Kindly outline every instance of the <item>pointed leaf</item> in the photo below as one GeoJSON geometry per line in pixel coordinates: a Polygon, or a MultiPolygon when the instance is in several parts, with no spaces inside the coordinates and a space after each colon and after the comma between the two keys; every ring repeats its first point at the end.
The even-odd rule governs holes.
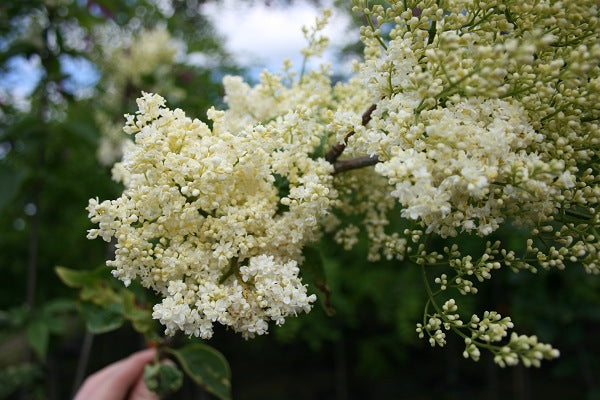
{"type": "Polygon", "coordinates": [[[48,326],[41,321],[35,320],[27,327],[27,337],[29,344],[41,360],[45,359],[47,353],[49,338],[49,331],[48,326]]]}
{"type": "Polygon", "coordinates": [[[119,305],[113,303],[106,306],[108,307],[101,307],[91,303],[80,303],[80,311],[86,323],[86,327],[91,333],[98,334],[108,332],[117,329],[123,324],[124,320],[122,316],[122,309],[119,311],[119,305]]]}
{"type": "Polygon", "coordinates": [[[109,269],[103,266],[94,270],[75,270],[60,266],[56,266],[55,271],[61,280],[68,286],[74,288],[79,288],[95,284],[110,276],[109,269]]]}
{"type": "Polygon", "coordinates": [[[174,355],[184,370],[195,382],[206,390],[222,400],[227,400],[231,399],[231,373],[229,365],[224,356],[217,350],[209,346],[197,343],[189,345],[179,349],[167,349],[168,352],[174,355]]]}

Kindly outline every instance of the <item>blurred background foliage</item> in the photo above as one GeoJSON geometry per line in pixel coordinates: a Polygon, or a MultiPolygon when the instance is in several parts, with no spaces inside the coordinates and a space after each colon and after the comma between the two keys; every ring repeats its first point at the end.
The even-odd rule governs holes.
{"type": "MultiPolygon", "coordinates": [[[[137,287],[126,289],[101,268],[113,249],[100,241],[88,241],[85,237],[90,225],[85,208],[90,197],[115,198],[122,189],[110,179],[110,163],[120,156],[122,115],[135,110],[135,99],[141,91],[159,91],[172,105],[201,118],[209,106],[222,104],[221,77],[229,73],[245,74],[242,67],[234,65],[211,21],[200,13],[202,0],[25,0],[0,3],[0,269],[3,275],[0,293],[0,399],[61,399],[70,397],[85,375],[144,346],[144,340],[162,332],[147,316],[152,295],[137,287]],[[19,70],[29,66],[36,70],[24,82],[19,70]],[[73,275],[72,270],[86,271],[86,275],[73,275]]],[[[561,358],[534,371],[519,367],[503,371],[484,358],[478,364],[462,359],[463,344],[451,337],[445,350],[432,349],[415,335],[415,325],[422,317],[425,295],[420,273],[414,266],[395,262],[368,263],[365,238],[349,253],[326,236],[317,249],[331,297],[320,295],[321,301],[310,314],[293,318],[267,336],[247,341],[221,328],[208,343],[223,353],[230,363],[233,375],[233,399],[380,399],[537,398],[600,398],[600,345],[596,339],[600,329],[600,282],[576,267],[559,272],[519,273],[501,269],[464,308],[467,314],[493,308],[512,317],[521,333],[535,333],[561,350],[561,358]]],[[[189,381],[171,398],[213,398],[189,381]]],[[[495,237],[519,247],[523,235],[508,226],[495,237]]],[[[344,55],[360,53],[360,44],[345,48],[344,55]]],[[[339,11],[349,12],[349,3],[336,1],[339,11]]],[[[469,237],[460,238],[461,246],[469,246],[469,237]]],[[[353,16],[357,29],[362,19],[353,16]]],[[[279,2],[263,1],[263,7],[279,2]]],[[[312,282],[311,291],[320,293],[312,282]]]]}

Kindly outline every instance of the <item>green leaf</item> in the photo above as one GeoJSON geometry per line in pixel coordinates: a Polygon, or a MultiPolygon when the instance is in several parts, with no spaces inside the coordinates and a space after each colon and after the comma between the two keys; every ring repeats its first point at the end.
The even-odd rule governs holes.
{"type": "Polygon", "coordinates": [[[124,320],[122,314],[122,306],[115,303],[110,303],[104,307],[101,307],[92,303],[84,302],[80,304],[80,311],[86,323],[86,327],[91,333],[98,334],[108,332],[117,329],[123,324],[124,320]]]}
{"type": "Polygon", "coordinates": [[[206,390],[222,400],[226,400],[231,399],[231,373],[229,365],[224,356],[217,350],[209,346],[197,343],[198,344],[191,344],[179,349],[166,349],[166,351],[174,355],[183,369],[191,379],[206,390]]]}
{"type": "Polygon", "coordinates": [[[81,302],[79,308],[89,330],[94,333],[106,332],[120,327],[125,320],[130,320],[135,330],[143,334],[148,341],[156,338],[155,323],[152,317],[150,308],[137,302],[134,294],[131,290],[121,287],[117,289],[111,287],[112,278],[107,267],[102,267],[89,271],[79,271],[58,266],[54,269],[60,278],[68,286],[81,289],[79,295],[81,302]]]}
{"type": "Polygon", "coordinates": [[[135,298],[134,293],[127,289],[124,289],[120,291],[123,302],[123,316],[132,323],[133,328],[138,332],[143,334],[146,340],[154,340],[159,338],[155,330],[156,324],[152,317],[152,312],[149,307],[138,303],[135,298]]]}
{"type": "Polygon", "coordinates": [[[82,271],[78,271],[74,270],[64,267],[60,266],[56,266],[54,270],[63,283],[70,287],[75,288],[79,288],[83,286],[85,281],[86,273],[82,271]]]}
{"type": "Polygon", "coordinates": [[[38,356],[40,359],[44,360],[46,356],[48,347],[49,339],[49,331],[48,326],[41,321],[35,320],[30,323],[27,329],[27,337],[29,344],[38,356]]]}
{"type": "Polygon", "coordinates": [[[144,369],[144,380],[148,388],[160,396],[161,398],[178,390],[182,386],[183,380],[183,373],[174,365],[163,362],[160,362],[156,364],[147,364],[144,369]]]}
{"type": "Polygon", "coordinates": [[[160,339],[156,332],[156,321],[152,318],[152,314],[150,310],[145,310],[139,309],[133,312],[124,314],[124,317],[130,321],[134,330],[144,335],[146,340],[153,340],[160,339]]]}
{"type": "Polygon", "coordinates": [[[73,312],[77,310],[77,304],[74,300],[65,298],[56,298],[58,299],[51,300],[47,302],[43,305],[43,313],[44,313],[50,316],[55,316],[59,315],[73,312]]]}
{"type": "Polygon", "coordinates": [[[328,316],[334,315],[336,311],[331,304],[331,293],[327,283],[322,256],[319,250],[313,247],[308,246],[304,248],[303,253],[305,260],[302,266],[302,271],[308,279],[324,296],[319,296],[321,299],[321,305],[328,316]]]}
{"type": "Polygon", "coordinates": [[[100,306],[103,306],[110,303],[117,303],[122,304],[123,301],[118,292],[108,285],[109,282],[99,282],[95,284],[87,285],[80,289],[79,296],[81,301],[93,303],[100,306]]]}
{"type": "Polygon", "coordinates": [[[56,334],[63,334],[67,328],[67,324],[65,324],[66,318],[71,314],[77,312],[77,304],[75,301],[68,299],[57,299],[44,304],[41,310],[40,317],[51,333],[56,334]]]}
{"type": "Polygon", "coordinates": [[[56,266],[55,271],[63,283],[72,288],[81,288],[81,287],[93,285],[100,282],[107,277],[110,276],[109,269],[103,266],[94,270],[81,271],[75,270],[60,266],[56,266]]]}

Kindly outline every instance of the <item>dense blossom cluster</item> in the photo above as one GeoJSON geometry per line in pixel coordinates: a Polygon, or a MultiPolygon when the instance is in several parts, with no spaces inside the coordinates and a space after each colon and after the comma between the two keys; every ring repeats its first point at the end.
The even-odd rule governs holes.
{"type": "Polygon", "coordinates": [[[89,237],[117,238],[116,259],[109,262],[116,276],[126,283],[136,279],[161,293],[166,299],[155,307],[154,316],[167,326],[168,333],[180,329],[187,333],[207,337],[212,336],[212,322],[217,321],[247,335],[266,332],[268,318],[281,324],[287,315],[308,310],[315,297],[308,295],[298,276],[297,262],[301,260],[304,243],[315,239],[320,220],[336,197],[332,186],[331,166],[322,159],[313,160],[302,149],[313,145],[293,140],[294,133],[300,139],[307,138],[302,113],[290,113],[273,124],[248,126],[242,131],[231,130],[234,110],[227,113],[213,109],[208,113],[214,125],[212,132],[204,123],[186,117],[180,109],[172,111],[164,107],[164,99],[157,95],[146,94],[138,101],[139,109],[137,116],[129,116],[126,132],[135,134],[135,145],[129,146],[122,162],[115,166],[113,174],[127,186],[122,197],[113,201],[89,201],[90,218],[100,227],[89,231],[89,237]]]}
{"type": "Polygon", "coordinates": [[[102,60],[97,60],[103,69],[103,79],[101,83],[103,90],[99,108],[95,110],[95,118],[102,133],[97,153],[97,157],[101,164],[109,166],[122,157],[123,153],[123,147],[127,145],[129,141],[122,132],[122,121],[113,117],[122,114],[123,100],[127,99],[132,88],[145,86],[144,82],[152,75],[153,80],[152,90],[161,93],[168,93],[171,99],[183,96],[182,91],[177,89],[173,83],[172,70],[173,65],[182,57],[185,47],[182,42],[173,38],[165,26],[158,26],[152,29],[145,29],[135,33],[114,26],[109,25],[94,32],[98,39],[102,60]]]}
{"type": "MultiPolygon", "coordinates": [[[[269,319],[281,324],[286,316],[309,310],[314,299],[299,278],[303,247],[327,232],[348,251],[356,244],[363,229],[369,242],[369,261],[381,258],[406,260],[420,266],[429,298],[418,333],[433,345],[445,345],[445,331],[453,331],[465,339],[465,358],[479,359],[481,349],[491,350],[498,365],[539,365],[540,360],[558,357],[558,351],[531,336],[507,335],[513,321],[491,310],[464,323],[453,298],[438,306],[438,298],[453,288],[463,295],[477,294],[476,283],[491,278],[494,269],[531,270],[581,263],[589,273],[600,273],[598,228],[600,224],[598,173],[600,74],[599,9],[596,1],[396,1],[388,8],[355,0],[355,11],[366,14],[367,25],[360,30],[366,51],[351,80],[331,85],[327,68],[295,76],[287,62],[283,75],[264,72],[253,88],[238,77],[224,78],[226,111],[210,110],[213,128],[166,108],[162,97],[144,93],[136,116],[129,116],[125,130],[136,138],[113,173],[127,186],[121,198],[111,201],[90,200],[90,218],[99,225],[88,236],[118,239],[113,273],[128,284],[134,278],[163,295],[163,302],[155,306],[154,315],[171,333],[177,330],[209,338],[215,321],[250,336],[267,332],[269,319]],[[520,253],[485,238],[507,223],[522,226],[531,235],[520,253]],[[463,254],[455,243],[438,252],[431,247],[432,236],[447,240],[462,234],[482,239],[482,254],[463,254]],[[440,290],[431,289],[426,271],[432,265],[448,268],[434,280],[440,290]]],[[[320,53],[327,41],[317,35],[328,15],[305,33],[309,41],[305,57],[320,53]]]]}

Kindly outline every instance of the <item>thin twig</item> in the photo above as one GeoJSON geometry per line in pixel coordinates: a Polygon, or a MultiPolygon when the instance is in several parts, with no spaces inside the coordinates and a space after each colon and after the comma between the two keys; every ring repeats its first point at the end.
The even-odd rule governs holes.
{"type": "MultiPolygon", "coordinates": [[[[336,161],[346,148],[348,141],[351,136],[355,134],[355,131],[349,131],[342,142],[334,144],[330,150],[326,153],[325,158],[329,163],[334,164],[336,163],[336,161]]],[[[362,116],[362,125],[365,126],[368,124],[371,119],[371,115],[378,105],[372,104],[366,112],[362,116]]]]}

